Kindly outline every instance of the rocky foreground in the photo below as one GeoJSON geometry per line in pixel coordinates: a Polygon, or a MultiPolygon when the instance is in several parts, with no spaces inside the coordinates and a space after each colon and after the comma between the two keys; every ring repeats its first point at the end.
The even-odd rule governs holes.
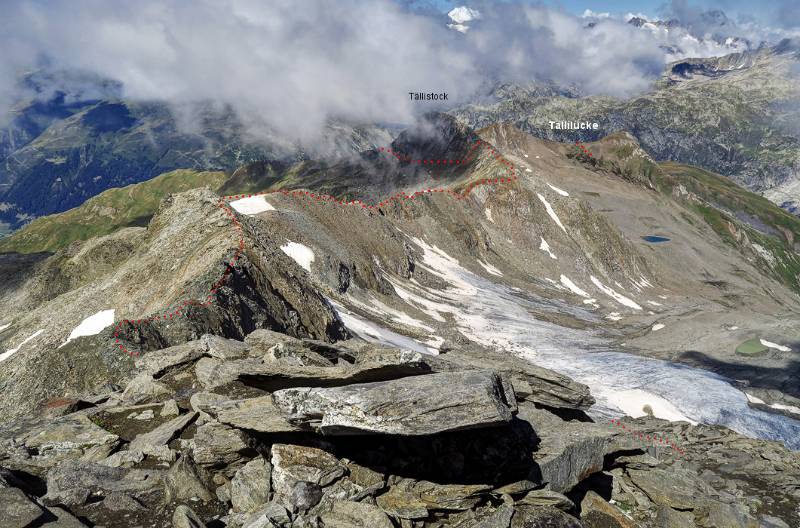
{"type": "Polygon", "coordinates": [[[38,416],[19,419],[0,427],[0,517],[3,527],[229,527],[242,528],[307,527],[415,528],[426,527],[497,528],[564,527],[788,527],[800,524],[800,457],[776,443],[749,439],[722,428],[667,422],[651,418],[593,423],[584,412],[595,402],[586,387],[552,371],[510,358],[486,370],[484,362],[451,351],[440,357],[348,340],[334,345],[257,329],[242,342],[211,336],[137,357],[135,375],[123,387],[111,386],[79,398],[51,400],[38,416]]]}

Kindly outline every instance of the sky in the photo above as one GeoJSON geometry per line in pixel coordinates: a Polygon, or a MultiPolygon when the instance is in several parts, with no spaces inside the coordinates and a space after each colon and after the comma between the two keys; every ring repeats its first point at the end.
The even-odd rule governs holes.
{"type": "MultiPolygon", "coordinates": [[[[669,61],[690,57],[716,56],[742,50],[713,39],[693,37],[707,33],[707,22],[701,15],[704,7],[726,5],[735,10],[745,5],[735,0],[706,1],[706,5],[675,0],[656,9],[687,24],[685,31],[633,27],[620,17],[589,19],[580,16],[588,8],[603,13],[603,3],[586,0],[562,0],[543,3],[523,0],[445,2],[441,0],[309,0],[181,0],[4,0],[0,27],[0,124],[10,115],[9,110],[18,100],[31,97],[45,98],[53,90],[66,91],[76,97],[97,95],[92,79],[111,79],[124,98],[135,100],[160,100],[171,104],[191,126],[192,104],[210,102],[233,109],[251,132],[313,143],[330,121],[408,123],[421,112],[437,108],[410,102],[408,92],[448,92],[451,104],[470,102],[499,82],[547,81],[577,89],[583,93],[625,98],[647,91],[669,61]],[[49,91],[33,95],[20,80],[25,73],[44,69],[60,72],[49,91]],[[453,4],[470,6],[471,19],[455,25],[446,14],[453,4]]],[[[775,20],[766,25],[751,22],[725,26],[725,33],[758,43],[767,38],[775,41],[800,27],[795,0],[774,1],[760,11],[775,20]]],[[[608,2],[620,11],[626,2],[608,2]]],[[[655,3],[637,2],[638,10],[655,3]]]]}

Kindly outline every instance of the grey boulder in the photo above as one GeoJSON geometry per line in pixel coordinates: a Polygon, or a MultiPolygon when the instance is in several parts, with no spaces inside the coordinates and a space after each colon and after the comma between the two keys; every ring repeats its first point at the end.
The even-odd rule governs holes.
{"type": "Polygon", "coordinates": [[[424,435],[504,424],[512,420],[512,411],[516,405],[513,394],[503,383],[499,375],[492,371],[475,371],[441,373],[409,377],[389,381],[359,384],[332,388],[294,388],[277,391],[271,395],[276,405],[291,423],[325,434],[381,433],[403,435],[424,435]]]}

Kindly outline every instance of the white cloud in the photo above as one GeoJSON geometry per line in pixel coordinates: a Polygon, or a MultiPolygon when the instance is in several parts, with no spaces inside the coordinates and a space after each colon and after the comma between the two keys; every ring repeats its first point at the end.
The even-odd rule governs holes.
{"type": "Polygon", "coordinates": [[[452,9],[447,18],[458,32],[442,23],[443,15],[411,10],[392,0],[306,0],[301,7],[291,0],[199,0],[195,1],[121,0],[111,3],[99,0],[33,2],[6,0],[0,22],[0,115],[17,94],[12,81],[46,57],[53,68],[86,71],[120,81],[125,98],[167,100],[178,110],[206,100],[234,110],[251,131],[311,143],[318,140],[325,124],[340,117],[355,123],[410,123],[418,114],[442,107],[410,101],[408,92],[448,92],[451,105],[468,100],[495,81],[520,82],[548,80],[581,88],[584,93],[630,96],[644,90],[661,74],[665,58],[659,37],[599,12],[592,15],[604,18],[588,29],[585,20],[560,10],[518,2],[481,2],[452,9]]]}
{"type": "Polygon", "coordinates": [[[595,12],[590,9],[585,9],[582,15],[582,18],[610,18],[611,14],[608,12],[595,12]]]}

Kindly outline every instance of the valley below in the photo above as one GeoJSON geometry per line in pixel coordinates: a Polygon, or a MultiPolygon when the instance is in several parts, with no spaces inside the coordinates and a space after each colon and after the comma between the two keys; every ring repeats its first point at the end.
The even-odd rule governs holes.
{"type": "Polygon", "coordinates": [[[149,198],[134,214],[114,196],[120,228],[94,235],[96,216],[107,198],[34,223],[4,240],[2,299],[12,309],[0,319],[0,461],[5,481],[34,497],[33,517],[55,523],[61,514],[115,527],[114,501],[122,494],[136,502],[120,506],[131,523],[182,526],[199,516],[227,526],[310,526],[313,518],[331,524],[363,515],[377,526],[508,526],[512,518],[570,527],[575,514],[588,526],[591,515],[624,526],[732,526],[744,523],[798,521],[800,426],[796,375],[800,338],[796,241],[789,235],[799,221],[764,199],[693,168],[654,162],[627,133],[576,146],[539,139],[505,123],[475,131],[441,114],[420,130],[405,131],[389,146],[364,153],[358,161],[301,162],[277,172],[266,164],[248,165],[208,187],[192,186],[191,174],[174,175],[186,187],[157,201],[135,186],[126,196],[149,198]],[[73,242],[50,249],[53,231],[71,222],[81,223],[73,242]],[[407,441],[455,463],[424,460],[400,446],[407,441]],[[202,499],[188,508],[175,502],[185,491],[202,499]],[[70,482],[84,483],[96,501],[68,489],[70,482]],[[143,511],[155,504],[169,504],[148,522],[143,511]],[[14,246],[46,250],[20,254],[14,246]],[[153,484],[133,484],[146,473],[153,484]],[[688,507],[686,496],[703,495],[688,507]],[[368,466],[371,485],[361,480],[368,466]]]}

